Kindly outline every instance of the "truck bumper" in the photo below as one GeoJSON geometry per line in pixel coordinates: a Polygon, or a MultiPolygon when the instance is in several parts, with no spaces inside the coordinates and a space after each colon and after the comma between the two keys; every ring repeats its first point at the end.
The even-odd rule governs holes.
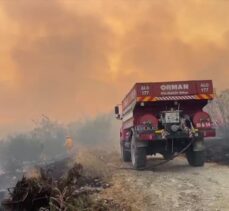
{"type": "Polygon", "coordinates": [[[156,133],[148,134],[138,134],[137,138],[138,138],[139,141],[156,141],[160,140],[177,139],[186,139],[190,138],[190,135],[187,133],[183,132],[180,132],[176,133],[170,134],[163,136],[165,135],[159,134],[154,134],[156,133]]]}

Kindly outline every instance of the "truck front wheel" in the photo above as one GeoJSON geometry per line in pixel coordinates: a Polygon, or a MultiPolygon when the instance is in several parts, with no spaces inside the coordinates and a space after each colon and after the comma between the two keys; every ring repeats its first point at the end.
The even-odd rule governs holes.
{"type": "Polygon", "coordinates": [[[145,147],[137,147],[135,138],[133,137],[132,136],[131,147],[131,158],[132,164],[134,168],[135,169],[137,170],[144,169],[146,165],[146,151],[145,147]]]}
{"type": "Polygon", "coordinates": [[[130,150],[125,149],[124,145],[123,147],[124,143],[122,143],[120,144],[121,152],[121,156],[123,161],[126,162],[130,162],[131,160],[131,155],[130,150]]]}
{"type": "Polygon", "coordinates": [[[186,155],[189,165],[197,167],[200,166],[204,166],[205,160],[205,152],[204,150],[200,151],[193,151],[193,149],[189,149],[186,153],[186,155]]]}

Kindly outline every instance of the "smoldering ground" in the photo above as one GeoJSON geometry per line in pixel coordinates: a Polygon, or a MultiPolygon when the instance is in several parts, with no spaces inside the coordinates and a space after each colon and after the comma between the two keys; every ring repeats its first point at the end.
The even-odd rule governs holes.
{"type": "Polygon", "coordinates": [[[119,123],[114,120],[113,114],[108,113],[99,115],[95,118],[71,123],[67,125],[63,125],[44,116],[36,122],[34,129],[27,133],[15,134],[7,137],[2,143],[0,151],[1,164],[5,171],[11,172],[11,173],[18,169],[22,169],[25,166],[36,165],[40,163],[52,162],[54,160],[58,160],[63,158],[69,156],[69,152],[66,146],[66,137],[71,137],[73,144],[72,154],[78,153],[79,149],[86,148],[89,150],[102,150],[111,152],[116,151],[119,145],[118,136],[119,135],[118,131],[119,123]]]}

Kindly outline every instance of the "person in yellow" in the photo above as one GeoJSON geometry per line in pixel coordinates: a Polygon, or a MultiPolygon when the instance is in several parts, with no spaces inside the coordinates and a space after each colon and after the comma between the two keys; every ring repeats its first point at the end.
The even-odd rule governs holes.
{"type": "Polygon", "coordinates": [[[67,136],[65,142],[65,144],[64,145],[68,152],[69,153],[71,153],[72,149],[73,149],[74,145],[73,139],[69,136],[67,136]]]}

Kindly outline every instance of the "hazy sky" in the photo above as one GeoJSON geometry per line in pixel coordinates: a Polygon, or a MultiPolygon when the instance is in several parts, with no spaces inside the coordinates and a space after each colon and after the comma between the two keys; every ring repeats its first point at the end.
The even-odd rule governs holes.
{"type": "Polygon", "coordinates": [[[194,79],[213,79],[218,90],[229,88],[228,82],[229,74],[229,0],[175,0],[171,1],[163,0],[36,0],[0,0],[0,107],[0,132],[9,132],[24,128],[31,124],[31,119],[35,119],[41,114],[45,114],[51,117],[65,122],[98,114],[112,110],[114,105],[119,102],[133,84],[138,81],[156,81],[194,79]]]}

